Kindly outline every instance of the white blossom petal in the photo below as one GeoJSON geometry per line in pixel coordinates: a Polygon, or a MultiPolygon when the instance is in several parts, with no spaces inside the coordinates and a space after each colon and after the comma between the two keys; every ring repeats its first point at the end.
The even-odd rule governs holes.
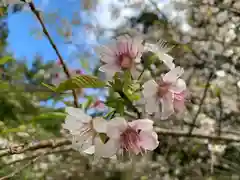
{"type": "Polygon", "coordinates": [[[172,69],[176,66],[175,65],[173,62],[174,58],[171,56],[167,54],[162,52],[158,52],[157,55],[159,58],[159,59],[163,61],[166,66],[170,69],[172,69]]]}
{"type": "Polygon", "coordinates": [[[144,149],[153,151],[151,150],[153,150],[157,148],[159,144],[158,137],[156,133],[157,132],[149,131],[141,131],[139,135],[140,135],[140,146],[144,149]]]}
{"type": "Polygon", "coordinates": [[[148,130],[152,130],[153,128],[153,124],[154,122],[152,120],[148,119],[138,119],[140,120],[136,120],[128,123],[131,127],[137,130],[142,130],[144,131],[148,130]]]}
{"type": "Polygon", "coordinates": [[[163,81],[166,82],[172,83],[176,83],[177,79],[184,73],[183,67],[182,69],[179,65],[178,67],[176,67],[172,69],[167,73],[163,76],[163,81]]]}
{"type": "Polygon", "coordinates": [[[146,102],[145,106],[146,112],[150,114],[155,113],[159,111],[159,101],[155,98],[157,97],[148,97],[150,98],[146,98],[146,102]]]}
{"type": "Polygon", "coordinates": [[[142,92],[144,97],[146,98],[151,97],[156,95],[158,89],[158,85],[154,80],[150,80],[146,82],[143,84],[143,90],[142,92]]]}
{"type": "Polygon", "coordinates": [[[108,122],[107,131],[107,135],[108,137],[118,139],[120,137],[121,133],[125,131],[127,127],[127,123],[125,119],[121,117],[116,117],[112,119],[108,122]]]}
{"type": "Polygon", "coordinates": [[[186,90],[187,86],[186,88],[186,84],[184,80],[179,78],[179,80],[178,78],[175,84],[174,84],[170,87],[170,91],[177,92],[175,93],[180,93],[186,90]]]}
{"type": "Polygon", "coordinates": [[[107,129],[107,124],[108,122],[104,119],[100,117],[97,117],[93,119],[93,127],[96,132],[101,133],[106,133],[107,129]]]}
{"type": "Polygon", "coordinates": [[[66,109],[65,109],[68,114],[76,118],[80,121],[85,122],[90,122],[92,118],[92,117],[88,115],[82,110],[78,108],[70,107],[66,107],[66,109]]]}
{"type": "Polygon", "coordinates": [[[95,141],[95,156],[98,157],[103,157],[108,158],[114,156],[117,152],[120,146],[119,142],[115,140],[110,138],[105,144],[102,142],[100,138],[96,138],[95,141]]]}
{"type": "Polygon", "coordinates": [[[89,135],[85,135],[83,136],[73,136],[72,143],[72,148],[78,151],[82,152],[86,150],[92,146],[93,144],[93,137],[89,135]]]}
{"type": "MultiPolygon", "coordinates": [[[[115,57],[115,53],[112,49],[107,46],[102,45],[100,46],[95,47],[95,52],[96,52],[98,56],[103,57],[101,56],[111,57],[115,57]]],[[[106,63],[112,63],[111,58],[107,59],[103,58],[103,61],[106,63]]]]}
{"type": "Polygon", "coordinates": [[[161,119],[164,119],[162,120],[166,119],[174,113],[173,98],[173,96],[171,92],[167,93],[161,100],[161,119]]]}
{"type": "Polygon", "coordinates": [[[95,146],[91,145],[93,146],[89,146],[91,147],[83,151],[84,153],[89,154],[94,154],[95,152],[95,146]]]}
{"type": "Polygon", "coordinates": [[[102,66],[99,68],[100,71],[105,72],[106,76],[107,79],[111,79],[115,74],[116,72],[120,72],[121,70],[122,69],[118,66],[116,65],[118,64],[106,64],[102,66]]]}

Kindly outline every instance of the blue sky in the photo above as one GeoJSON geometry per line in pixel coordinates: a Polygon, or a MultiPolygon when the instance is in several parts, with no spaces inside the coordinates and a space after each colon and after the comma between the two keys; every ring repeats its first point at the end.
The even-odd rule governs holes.
{"type": "MultiPolygon", "coordinates": [[[[29,11],[23,11],[19,13],[11,14],[8,19],[9,32],[8,43],[9,41],[9,46],[8,50],[14,53],[15,58],[27,58],[28,61],[31,61],[36,54],[43,56],[44,60],[53,60],[58,58],[46,38],[37,39],[36,36],[31,33],[32,31],[37,29],[40,33],[41,28],[39,24],[33,14],[29,11]]],[[[64,3],[57,3],[59,0],[51,0],[51,3],[47,3],[44,7],[44,3],[40,3],[40,0],[35,0],[36,7],[40,7],[46,12],[52,12],[58,10],[58,15],[64,18],[70,18],[72,13],[80,8],[80,3],[77,5],[77,1],[73,3],[66,1],[60,0],[64,3]],[[78,9],[75,7],[79,7],[78,9]]],[[[64,44],[62,38],[56,32],[57,28],[52,25],[51,26],[48,22],[47,27],[57,46],[65,60],[68,61],[69,53],[68,49],[68,45],[64,44]]]]}
{"type": "MultiPolygon", "coordinates": [[[[31,33],[35,28],[41,33],[41,28],[38,22],[33,14],[30,11],[26,10],[21,12],[12,14],[7,18],[9,31],[8,42],[8,51],[13,53],[17,60],[18,59],[26,58],[30,65],[35,55],[37,54],[42,56],[45,62],[49,60],[56,60],[58,59],[55,52],[52,48],[47,39],[43,37],[40,39],[36,38],[36,36],[31,33]]],[[[80,16],[84,19],[85,23],[91,20],[86,13],[80,11],[80,1],[55,0],[51,0],[51,3],[46,1],[45,2],[38,0],[34,0],[36,7],[39,7],[46,13],[57,11],[58,15],[65,19],[70,19],[74,11],[78,11],[80,16]],[[59,1],[64,3],[58,3],[59,1]]],[[[80,64],[78,59],[73,59],[71,55],[75,49],[69,45],[65,44],[62,37],[57,33],[57,27],[55,23],[49,22],[49,18],[45,20],[48,30],[59,50],[64,59],[70,67],[79,68],[80,64]]],[[[83,50],[92,52],[92,48],[91,44],[95,44],[96,43],[93,38],[88,38],[81,25],[74,29],[75,36],[74,37],[74,43],[77,43],[81,48],[83,50]]],[[[88,95],[90,93],[98,94],[100,92],[97,90],[88,91],[88,95]]],[[[93,57],[92,61],[96,62],[98,60],[93,57]]],[[[51,101],[47,104],[50,105],[51,101]]],[[[62,104],[59,105],[62,106],[62,104]]]]}

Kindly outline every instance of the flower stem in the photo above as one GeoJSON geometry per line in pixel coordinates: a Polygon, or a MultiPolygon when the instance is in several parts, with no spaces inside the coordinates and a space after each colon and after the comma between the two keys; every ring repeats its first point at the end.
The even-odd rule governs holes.
{"type": "Polygon", "coordinates": [[[146,69],[143,69],[140,74],[137,80],[139,81],[143,75],[145,70],[146,69]]]}
{"type": "Polygon", "coordinates": [[[137,115],[139,119],[140,119],[142,115],[141,114],[141,113],[132,103],[130,99],[126,96],[124,92],[120,91],[117,91],[121,97],[122,98],[124,99],[127,105],[127,107],[128,105],[130,109],[131,108],[137,115]]]}

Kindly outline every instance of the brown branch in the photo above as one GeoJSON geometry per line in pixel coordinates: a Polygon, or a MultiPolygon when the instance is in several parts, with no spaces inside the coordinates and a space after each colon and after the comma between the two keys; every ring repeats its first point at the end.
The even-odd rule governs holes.
{"type": "MultiPolygon", "coordinates": [[[[54,149],[48,152],[50,153],[52,152],[59,151],[55,148],[62,146],[69,145],[72,143],[68,140],[63,138],[62,139],[50,140],[46,140],[40,141],[37,143],[31,143],[24,146],[25,145],[16,145],[4,150],[0,151],[0,157],[1,157],[14,154],[18,154],[23,153],[27,151],[33,151],[44,148],[50,148],[54,149]]],[[[156,131],[158,135],[168,136],[177,137],[184,137],[191,138],[206,139],[219,141],[232,142],[240,142],[240,136],[238,135],[234,135],[230,133],[226,132],[221,132],[221,136],[211,135],[204,135],[201,133],[196,133],[196,132],[189,134],[189,132],[185,130],[181,131],[178,130],[166,129],[155,127],[155,131],[156,131]]]]}
{"type": "MultiPolygon", "coordinates": [[[[207,95],[207,92],[210,86],[210,84],[213,74],[214,74],[213,71],[211,71],[208,77],[207,81],[203,94],[202,98],[201,98],[199,106],[197,111],[194,117],[193,118],[192,124],[195,125],[198,117],[201,111],[202,107],[202,106],[207,95]]],[[[196,126],[191,126],[189,130],[189,134],[190,136],[193,131],[195,127],[196,126]]]]}
{"type": "Polygon", "coordinates": [[[9,179],[12,177],[13,177],[17,174],[19,173],[26,168],[31,165],[35,162],[41,157],[39,156],[34,159],[30,161],[26,164],[18,169],[17,169],[10,174],[6,176],[0,178],[0,180],[4,180],[9,179]]]}
{"type": "MultiPolygon", "coordinates": [[[[63,59],[56,45],[53,41],[50,35],[47,30],[45,25],[38,10],[36,9],[34,4],[32,3],[34,2],[31,2],[30,1],[29,6],[31,10],[34,14],[40,23],[44,34],[45,34],[50,43],[52,47],[56,53],[60,61],[63,68],[64,72],[66,75],[69,80],[71,77],[71,75],[68,69],[66,64],[65,64],[63,59]]],[[[74,103],[75,107],[78,107],[78,99],[77,94],[75,90],[72,90],[72,92],[74,99],[74,103]]]]}
{"type": "Polygon", "coordinates": [[[66,147],[68,148],[62,148],[58,149],[60,148],[50,149],[51,150],[48,149],[44,152],[37,152],[33,154],[30,156],[29,156],[19,159],[9,162],[3,165],[8,166],[9,166],[13,164],[15,164],[19,162],[30,160],[31,160],[39,156],[45,156],[51,154],[55,154],[60,153],[69,152],[73,150],[71,147],[66,147]]]}
{"type": "Polygon", "coordinates": [[[227,134],[225,134],[220,136],[212,135],[205,135],[202,133],[193,133],[189,135],[190,134],[186,131],[182,131],[167,129],[157,128],[155,129],[158,135],[168,136],[177,137],[195,138],[202,139],[206,139],[216,141],[234,142],[240,142],[240,137],[238,136],[231,136],[227,134]]]}
{"type": "Polygon", "coordinates": [[[65,139],[57,139],[55,140],[46,140],[40,141],[36,143],[32,143],[25,145],[17,145],[11,146],[7,149],[0,151],[0,157],[1,157],[13,154],[18,154],[23,153],[27,151],[32,151],[43,148],[55,148],[60,146],[72,144],[71,143],[69,140],[65,139]]]}

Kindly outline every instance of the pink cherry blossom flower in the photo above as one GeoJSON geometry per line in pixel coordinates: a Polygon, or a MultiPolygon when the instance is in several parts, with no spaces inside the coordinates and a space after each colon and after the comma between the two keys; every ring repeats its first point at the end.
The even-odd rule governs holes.
{"type": "Polygon", "coordinates": [[[117,72],[119,72],[123,70],[130,70],[134,75],[136,71],[136,63],[140,63],[142,54],[144,49],[142,42],[143,40],[138,37],[131,37],[127,35],[124,36],[119,36],[115,42],[113,42],[106,46],[101,46],[96,49],[97,52],[101,59],[101,61],[105,63],[105,65],[101,66],[99,70],[105,72],[107,77],[108,78],[112,78],[113,75],[117,72]]]}
{"type": "Polygon", "coordinates": [[[93,154],[95,150],[94,142],[95,140],[93,139],[97,138],[97,134],[100,133],[106,133],[107,121],[100,117],[93,118],[90,116],[84,113],[84,111],[80,109],[71,107],[67,107],[66,110],[68,114],[63,125],[63,128],[69,132],[71,138],[72,144],[73,149],[90,154],[93,154]]]}
{"type": "Polygon", "coordinates": [[[96,142],[96,147],[98,147],[98,150],[96,150],[96,156],[105,157],[111,157],[116,154],[126,152],[137,154],[142,154],[149,150],[151,151],[158,147],[159,141],[158,143],[158,138],[156,132],[153,131],[153,121],[148,119],[144,119],[136,120],[131,122],[127,122],[124,118],[118,117],[117,117],[109,121],[107,125],[107,129],[106,133],[109,138],[109,140],[104,144],[100,142],[96,142]]]}
{"type": "Polygon", "coordinates": [[[149,113],[156,113],[160,112],[161,119],[166,119],[176,111],[181,110],[182,107],[184,102],[184,95],[183,93],[186,89],[186,85],[184,80],[179,77],[184,73],[183,69],[178,66],[172,69],[167,73],[157,82],[153,80],[150,80],[144,83],[143,88],[143,95],[146,101],[146,111],[149,113]],[[161,107],[159,110],[159,105],[161,105],[161,107]]]}

